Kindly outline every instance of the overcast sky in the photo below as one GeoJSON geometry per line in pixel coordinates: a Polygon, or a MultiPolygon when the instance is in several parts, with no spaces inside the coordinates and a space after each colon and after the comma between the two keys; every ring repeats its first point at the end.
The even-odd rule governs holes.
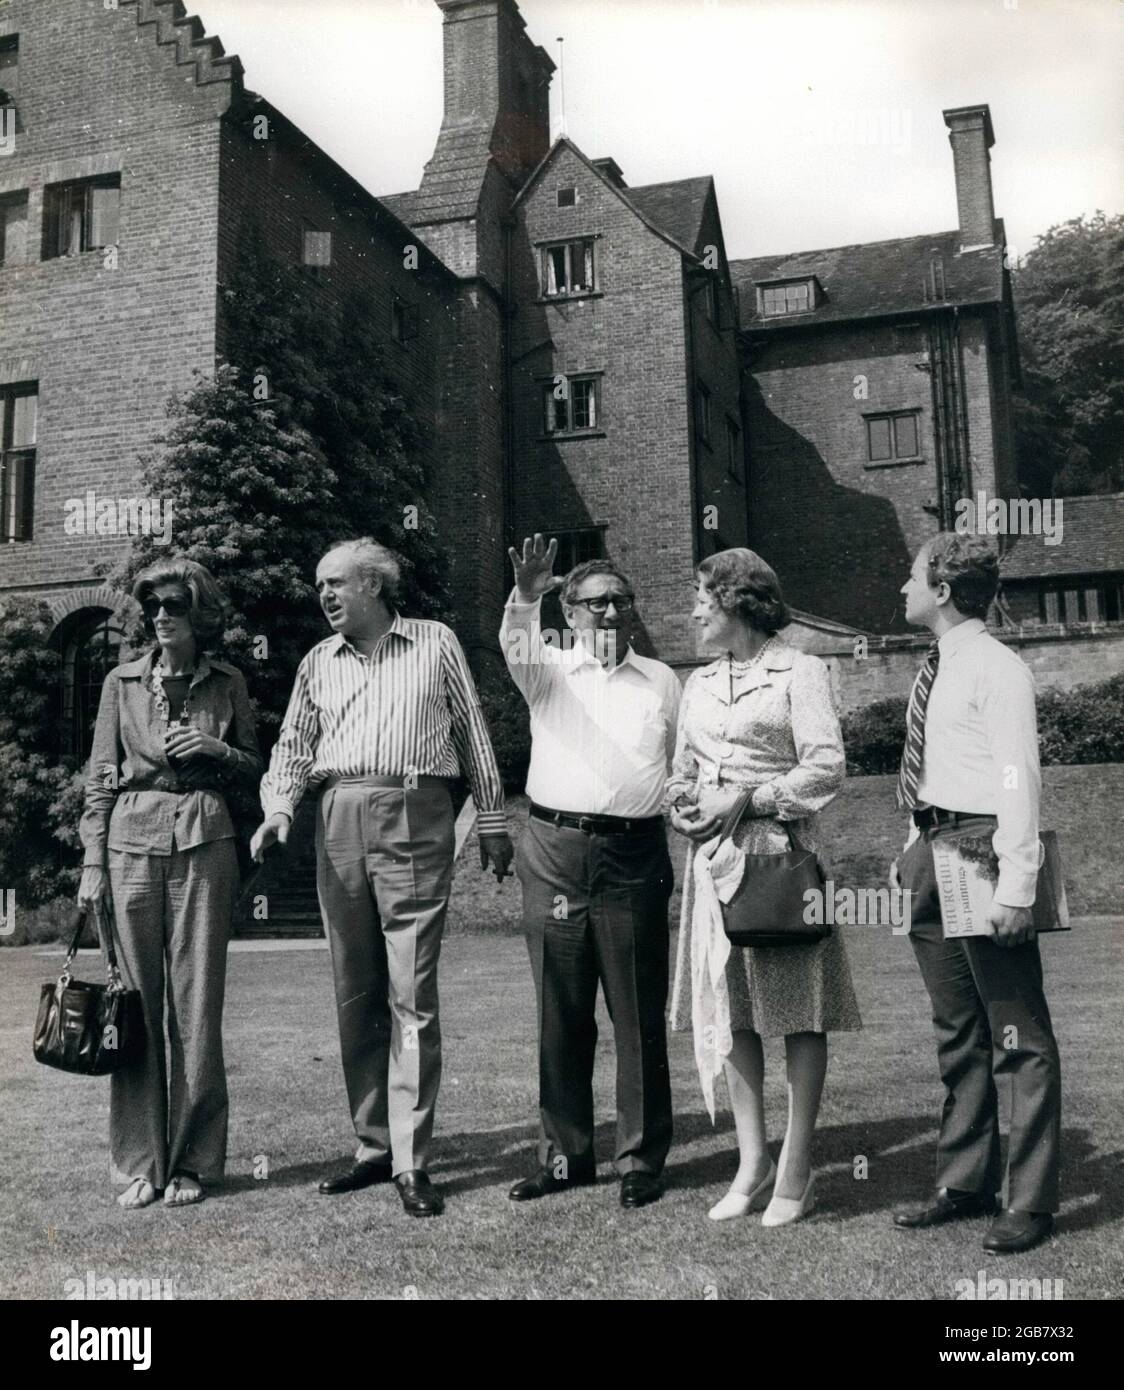
{"type": "MultiPolygon", "coordinates": [[[[740,257],[949,230],[957,225],[952,160],[941,109],[987,101],[997,137],[991,155],[997,214],[1005,219],[1010,247],[1023,255],[1049,226],[1083,213],[1124,211],[1124,0],[694,0],[524,0],[520,7],[532,38],[557,61],[563,35],[566,132],[589,158],[613,156],[633,186],[709,173],[715,177],[728,255],[740,257]]],[[[431,0],[197,0],[200,18],[245,64],[247,84],[270,100],[376,195],[416,188],[440,127],[442,92],[441,12],[431,0]]],[[[557,71],[552,90],[552,136],[561,129],[561,89],[557,71]]]]}

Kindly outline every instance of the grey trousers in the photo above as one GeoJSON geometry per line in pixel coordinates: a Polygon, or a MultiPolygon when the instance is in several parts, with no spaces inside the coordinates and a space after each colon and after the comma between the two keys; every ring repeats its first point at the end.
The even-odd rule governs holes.
{"type": "Polygon", "coordinates": [[[343,1071],[361,1162],[391,1157],[394,1174],[426,1168],[441,1070],[437,967],[453,869],[454,827],[450,794],[446,786],[382,787],[345,779],[324,791],[319,805],[316,837],[318,896],[332,957],[343,1071]]]}
{"type": "Polygon", "coordinates": [[[221,1032],[225,985],[226,955],[239,879],[235,842],[226,838],[164,856],[108,851],[108,869],[116,922],[118,953],[125,984],[141,992],[147,1031],[144,1057],[135,1065],[112,1072],[110,1090],[110,1134],[112,1174],[119,1183],[142,1177],[160,1190],[176,1172],[191,1171],[206,1181],[220,1181],[224,1173],[227,1141],[228,1101],[221,1032]],[[167,1006],[167,1045],[165,1041],[165,999],[167,1006]]]}
{"type": "Polygon", "coordinates": [[[1008,949],[985,937],[943,939],[930,839],[922,835],[902,856],[899,867],[902,886],[914,892],[910,938],[931,1001],[940,1072],[946,1092],[937,1153],[937,1186],[988,1194],[998,1191],[1002,1180],[996,1078],[1009,1075],[1013,1089],[1004,1206],[1026,1211],[1056,1212],[1059,1204],[1061,1101],[1060,1059],[1043,986],[1038,940],[1008,949]]]}

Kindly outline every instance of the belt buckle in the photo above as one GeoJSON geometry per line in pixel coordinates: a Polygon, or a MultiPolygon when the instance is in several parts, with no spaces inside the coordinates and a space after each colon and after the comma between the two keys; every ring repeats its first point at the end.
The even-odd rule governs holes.
{"type": "Polygon", "coordinates": [[[594,830],[592,818],[587,816],[581,816],[577,818],[578,820],[578,829],[584,833],[594,834],[594,830]]]}

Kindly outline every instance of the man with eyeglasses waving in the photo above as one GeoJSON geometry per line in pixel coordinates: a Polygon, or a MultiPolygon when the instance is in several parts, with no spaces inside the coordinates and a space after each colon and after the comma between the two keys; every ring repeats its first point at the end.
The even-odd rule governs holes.
{"type": "Polygon", "coordinates": [[[617,1055],[617,1160],[623,1207],[640,1207],[659,1198],[672,1129],[665,1014],[668,985],[668,902],[674,882],[660,806],[674,748],[681,684],[667,665],[637,654],[630,645],[637,613],[631,584],[615,565],[597,560],[580,564],[561,580],[552,574],[558,543],[538,535],[524,540],[522,554],[510,548],[516,586],[505,608],[500,641],[512,678],[531,708],[532,748],[527,787],[532,812],[515,857],[523,892],[525,927],[538,1001],[540,1132],[537,1172],[515,1184],[509,1195],[516,1202],[537,1198],[595,1181],[592,1079],[596,1041],[595,1004],[599,981],[613,1022],[617,1055]],[[573,642],[547,641],[540,627],[541,598],[557,588],[573,642]]]}

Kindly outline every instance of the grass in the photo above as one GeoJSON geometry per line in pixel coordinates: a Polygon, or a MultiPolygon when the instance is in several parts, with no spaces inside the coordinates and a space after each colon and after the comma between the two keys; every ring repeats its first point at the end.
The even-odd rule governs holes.
{"type": "MultiPolygon", "coordinates": [[[[518,1207],[506,1200],[507,1185],[532,1167],[536,1104],[533,995],[524,944],[501,936],[453,936],[445,943],[441,975],[445,1065],[431,1173],[449,1200],[439,1221],[409,1221],[388,1187],[328,1200],[315,1192],[315,1182],[350,1153],[350,1137],[326,951],[239,950],[231,953],[225,1038],[232,1100],[228,1185],[198,1208],[119,1211],[107,1180],[107,1083],[50,1072],[31,1058],[30,1038],[39,985],[57,966],[30,947],[8,950],[0,980],[0,1055],[5,1093],[0,1159],[7,1182],[0,1205],[1,1295],[8,1298],[62,1298],[68,1278],[171,1279],[178,1298],[504,1297],[950,1299],[956,1279],[990,1275],[1063,1279],[1066,1296],[1087,1300],[1117,1296],[1124,1277],[1119,1119],[1124,1096],[1115,1040],[1121,1007],[1120,919],[1084,919],[1069,937],[1044,941],[1043,954],[1065,1072],[1063,1207],[1059,1236],[1032,1254],[999,1262],[980,1251],[981,1222],[924,1233],[897,1232],[888,1219],[896,1204],[929,1190],[939,1098],[927,1002],[907,941],[873,928],[848,928],[846,938],[866,1029],[834,1039],[816,1154],[820,1207],[810,1220],[770,1232],[753,1220],[714,1226],[704,1215],[734,1172],[734,1138],[728,1113],[712,1128],[701,1103],[688,1034],[670,1037],[676,1129],[664,1200],[637,1213],[620,1209],[611,1167],[613,1045],[604,1015],[596,1079],[602,1181],[594,1188],[518,1207]],[[867,1159],[867,1178],[853,1176],[859,1157],[867,1159]]],[[[767,1044],[767,1104],[775,1154],[784,1123],[783,1049],[767,1044]]]]}

